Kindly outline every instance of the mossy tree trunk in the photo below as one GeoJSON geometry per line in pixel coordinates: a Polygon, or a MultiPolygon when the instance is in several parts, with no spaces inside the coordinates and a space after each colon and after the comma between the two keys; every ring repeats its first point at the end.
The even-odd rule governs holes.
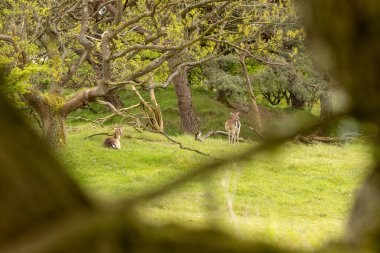
{"type": "Polygon", "coordinates": [[[39,91],[31,90],[28,93],[24,94],[24,98],[29,105],[36,111],[40,118],[42,123],[42,137],[51,147],[58,148],[66,143],[66,118],[68,114],[86,105],[91,99],[88,97],[97,97],[98,92],[97,88],[92,90],[79,93],[71,99],[67,101],[61,96],[57,94],[42,95],[39,91]]]}
{"type": "Polygon", "coordinates": [[[56,110],[52,110],[51,108],[47,108],[41,116],[42,128],[42,136],[43,138],[51,147],[58,148],[65,144],[66,144],[66,128],[65,124],[66,118],[62,113],[60,109],[56,110]]]}

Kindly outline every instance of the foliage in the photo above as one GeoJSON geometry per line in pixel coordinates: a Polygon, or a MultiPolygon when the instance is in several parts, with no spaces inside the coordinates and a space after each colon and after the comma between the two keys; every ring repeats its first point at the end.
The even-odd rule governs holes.
{"type": "Polygon", "coordinates": [[[290,62],[281,67],[266,67],[252,74],[252,78],[257,83],[259,91],[264,94],[271,94],[269,99],[276,95],[281,99],[285,98],[289,101],[289,94],[292,94],[300,98],[306,102],[309,110],[310,110],[323,91],[327,89],[328,82],[325,78],[323,73],[316,70],[311,60],[311,56],[305,54],[299,55],[290,62]]]}
{"type": "Polygon", "coordinates": [[[225,55],[217,58],[204,64],[203,69],[203,73],[206,78],[205,84],[211,89],[220,90],[226,92],[229,97],[238,97],[244,95],[246,90],[243,79],[241,75],[239,63],[235,56],[231,55],[225,55]]]}

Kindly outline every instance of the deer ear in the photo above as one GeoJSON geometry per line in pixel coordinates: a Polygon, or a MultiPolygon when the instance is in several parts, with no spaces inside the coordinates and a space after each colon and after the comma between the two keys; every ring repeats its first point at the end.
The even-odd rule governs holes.
{"type": "Polygon", "coordinates": [[[230,112],[230,115],[234,115],[234,113],[232,112],[230,112]]]}
{"type": "Polygon", "coordinates": [[[239,115],[240,113],[241,112],[236,112],[236,115],[239,115]]]}

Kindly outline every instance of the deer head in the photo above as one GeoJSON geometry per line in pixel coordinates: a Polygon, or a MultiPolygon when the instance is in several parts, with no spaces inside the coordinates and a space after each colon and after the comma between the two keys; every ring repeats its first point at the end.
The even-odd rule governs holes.
{"type": "Polygon", "coordinates": [[[230,118],[234,120],[239,120],[239,116],[240,112],[231,112],[230,114],[230,118]]]}
{"type": "Polygon", "coordinates": [[[120,138],[121,137],[123,128],[121,127],[117,127],[115,128],[114,129],[115,132],[114,133],[114,138],[120,138]]]}

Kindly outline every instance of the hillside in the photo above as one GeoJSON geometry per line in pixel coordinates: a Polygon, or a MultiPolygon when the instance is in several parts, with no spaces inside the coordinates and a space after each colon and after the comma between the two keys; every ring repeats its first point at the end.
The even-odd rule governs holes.
{"type": "MultiPolygon", "coordinates": [[[[171,194],[151,202],[139,209],[139,213],[150,222],[157,223],[173,222],[192,227],[200,227],[214,225],[238,236],[262,240],[299,249],[314,249],[320,247],[330,238],[338,238],[344,229],[346,216],[353,200],[354,192],[364,177],[371,160],[368,154],[368,147],[360,143],[351,143],[339,145],[325,145],[321,144],[308,146],[288,143],[273,153],[253,155],[252,160],[246,163],[235,163],[227,166],[218,173],[198,182],[192,182],[171,194]]],[[[68,145],[59,156],[68,167],[71,174],[90,195],[106,203],[111,200],[134,196],[163,184],[180,176],[212,158],[206,157],[187,150],[183,150],[159,134],[136,131],[133,127],[125,127],[121,150],[109,150],[101,147],[105,136],[94,136],[87,140],[83,140],[92,134],[113,131],[113,124],[120,123],[120,118],[114,118],[103,127],[74,119],[79,116],[94,119],[108,114],[105,107],[96,105],[92,108],[101,114],[92,113],[85,109],[78,111],[70,120],[68,139],[68,145]]],[[[203,143],[194,141],[193,137],[181,135],[178,129],[179,123],[174,92],[170,89],[156,91],[157,99],[161,106],[167,132],[184,145],[218,157],[222,157],[244,150],[250,144],[228,145],[226,137],[212,138],[203,143]]],[[[201,88],[193,89],[194,103],[201,121],[201,130],[206,131],[212,129],[223,129],[224,121],[231,109],[213,99],[213,94],[201,88]]],[[[304,112],[292,112],[282,108],[271,108],[262,103],[263,115],[265,121],[280,125],[296,115],[303,114],[316,117],[304,112]]],[[[249,129],[249,115],[243,114],[242,120],[243,124],[242,133],[243,137],[254,137],[249,129]]],[[[133,105],[138,101],[130,94],[125,93],[121,95],[126,106],[133,105]]]]}
{"type": "MultiPolygon", "coordinates": [[[[330,238],[338,238],[344,229],[346,217],[353,199],[355,190],[363,180],[371,160],[367,145],[358,144],[328,145],[321,144],[308,146],[300,144],[286,144],[274,153],[253,155],[252,160],[246,163],[236,163],[226,166],[222,171],[198,182],[190,182],[184,187],[162,198],[149,202],[143,207],[139,208],[139,213],[147,220],[154,223],[174,222],[191,227],[201,227],[213,224],[235,235],[255,239],[259,239],[299,249],[304,248],[314,249],[321,246],[330,238]],[[229,200],[232,205],[232,214],[228,207],[229,200]]],[[[140,133],[131,128],[127,128],[121,141],[122,150],[110,150],[102,147],[103,136],[96,136],[84,141],[84,137],[97,132],[104,132],[105,129],[89,124],[83,124],[70,128],[68,140],[68,145],[59,156],[69,169],[70,174],[76,179],[89,195],[106,203],[119,198],[135,196],[152,189],[182,175],[210,159],[190,151],[180,149],[160,135],[149,133],[140,133]]],[[[193,147],[217,157],[222,157],[245,149],[249,144],[241,144],[240,147],[228,145],[226,139],[208,139],[205,143],[195,142],[191,136],[175,136],[176,140],[181,141],[184,145],[193,147]]]]}
{"type": "MultiPolygon", "coordinates": [[[[212,130],[224,130],[224,123],[229,116],[230,112],[239,110],[230,107],[216,100],[214,92],[207,90],[203,87],[197,87],[192,89],[193,104],[196,110],[200,123],[200,131],[205,132],[212,130]]],[[[262,119],[264,123],[267,127],[282,127],[285,122],[296,117],[306,117],[317,118],[319,108],[315,108],[312,113],[307,111],[293,111],[289,109],[283,103],[275,107],[270,105],[258,95],[259,106],[262,119]]],[[[179,118],[176,99],[173,87],[165,89],[158,89],[156,92],[156,97],[161,109],[164,120],[164,126],[167,133],[176,135],[181,133],[179,127],[179,118]]],[[[76,125],[85,121],[76,118],[81,117],[93,120],[110,114],[105,106],[96,104],[92,108],[96,113],[88,109],[80,109],[69,116],[68,121],[69,125],[76,125]]],[[[257,137],[249,127],[252,126],[250,114],[243,111],[241,113],[241,124],[242,122],[241,136],[245,138],[254,139],[257,137]]],[[[125,107],[137,104],[138,100],[134,94],[130,91],[119,93],[125,107]]],[[[115,117],[104,125],[116,124],[121,122],[121,117],[115,117]]],[[[142,110],[140,108],[131,110],[130,114],[137,114],[142,110]]],[[[235,103],[244,107],[244,101],[235,103]]],[[[147,94],[142,93],[143,97],[147,99],[147,94]]]]}

